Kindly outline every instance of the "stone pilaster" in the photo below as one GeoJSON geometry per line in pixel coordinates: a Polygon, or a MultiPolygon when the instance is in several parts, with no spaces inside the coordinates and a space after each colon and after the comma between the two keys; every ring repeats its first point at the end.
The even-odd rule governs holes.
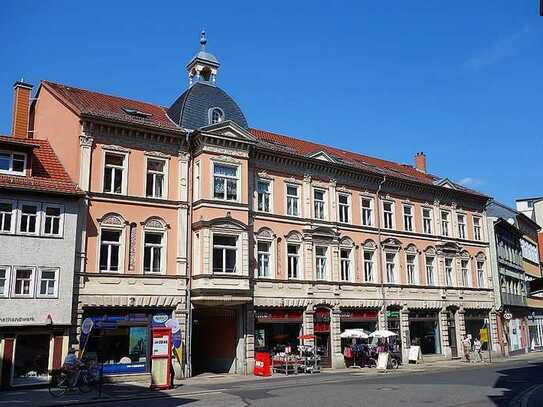
{"type": "Polygon", "coordinates": [[[331,346],[332,368],[344,368],[345,366],[343,354],[341,352],[341,342],[340,333],[341,335],[340,321],[341,309],[338,307],[334,307],[331,311],[330,331],[331,339],[331,346]]]}
{"type": "Polygon", "coordinates": [[[312,280],[316,279],[313,270],[313,246],[312,241],[304,241],[303,246],[304,253],[303,254],[303,261],[304,265],[301,278],[307,280],[312,280]]]}
{"type": "Polygon", "coordinates": [[[247,320],[246,325],[246,347],[247,369],[246,374],[250,375],[253,374],[254,367],[255,347],[254,339],[255,323],[254,308],[253,304],[247,304],[246,309],[247,309],[246,316],[247,320]]]}
{"type": "Polygon", "coordinates": [[[378,313],[378,318],[377,329],[379,330],[383,330],[388,329],[387,323],[386,312],[386,305],[382,305],[379,310],[378,313]]]}
{"type": "Polygon", "coordinates": [[[448,312],[446,308],[441,308],[438,314],[438,318],[441,340],[441,353],[449,358],[452,356],[452,352],[450,346],[449,336],[448,331],[448,324],[447,322],[448,312]]]}
{"type": "Polygon", "coordinates": [[[304,174],[302,190],[303,190],[303,199],[302,203],[303,207],[301,208],[303,217],[309,218],[313,217],[311,205],[312,200],[311,181],[311,174],[304,174]]]}
{"type": "Polygon", "coordinates": [[[497,314],[494,308],[489,312],[489,330],[491,345],[491,351],[494,353],[500,353],[501,349],[498,336],[497,318],[497,314]]]}
{"type": "Polygon", "coordinates": [[[409,363],[408,355],[409,353],[410,342],[409,319],[409,310],[407,306],[403,306],[400,311],[400,337],[402,353],[402,363],[405,364],[409,363]]]}
{"type": "Polygon", "coordinates": [[[336,184],[337,186],[336,180],[332,179],[330,180],[329,195],[329,212],[330,210],[329,217],[330,221],[335,222],[337,221],[338,215],[337,199],[336,188],[336,184]]]}
{"type": "Polygon", "coordinates": [[[456,339],[457,346],[458,352],[458,356],[461,356],[464,360],[464,355],[462,341],[466,334],[465,317],[465,311],[462,307],[456,311],[455,316],[456,339]]]}
{"type": "MultiPolygon", "coordinates": [[[[303,314],[303,335],[314,335],[314,317],[315,311],[314,313],[313,305],[309,304],[306,308],[303,314]]],[[[311,346],[315,344],[313,339],[307,339],[302,341],[302,344],[307,345],[311,345],[311,346]]]]}
{"type": "Polygon", "coordinates": [[[79,161],[80,165],[79,186],[82,190],[86,192],[90,190],[91,156],[93,143],[94,139],[91,134],[91,130],[88,124],[84,123],[81,127],[80,142],[80,159],[79,161]]]}

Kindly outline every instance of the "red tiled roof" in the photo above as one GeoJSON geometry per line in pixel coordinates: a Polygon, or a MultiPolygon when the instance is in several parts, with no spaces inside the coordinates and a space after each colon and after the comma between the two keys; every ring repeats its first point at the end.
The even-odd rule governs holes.
{"type": "Polygon", "coordinates": [[[47,140],[29,139],[16,139],[6,136],[0,136],[0,143],[4,144],[4,149],[9,148],[9,144],[13,146],[13,150],[19,150],[26,145],[32,150],[27,152],[31,158],[31,175],[21,176],[14,175],[0,174],[0,189],[8,188],[27,191],[57,193],[72,195],[82,194],[82,191],[72,182],[58,158],[47,140]]]}
{"type": "Polygon", "coordinates": [[[171,131],[179,131],[180,129],[168,116],[164,107],[144,102],[104,94],[46,81],[42,81],[42,85],[66,103],[79,114],[128,123],[159,128],[171,131]],[[123,109],[133,109],[147,114],[150,116],[142,117],[129,114],[123,109]]]}
{"type": "Polygon", "coordinates": [[[258,129],[250,129],[251,134],[256,137],[259,141],[264,142],[264,147],[268,147],[273,149],[278,148],[285,152],[301,156],[308,156],[322,151],[329,155],[331,158],[347,165],[356,167],[374,172],[385,173],[396,177],[405,178],[429,184],[433,184],[437,178],[429,174],[418,171],[414,167],[351,152],[328,146],[298,139],[258,129]]]}

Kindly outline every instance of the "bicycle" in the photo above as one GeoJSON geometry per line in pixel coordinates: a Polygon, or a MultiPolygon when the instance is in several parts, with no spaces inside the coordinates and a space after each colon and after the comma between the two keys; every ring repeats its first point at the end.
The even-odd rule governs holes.
{"type": "Polygon", "coordinates": [[[90,366],[80,365],[75,375],[71,372],[64,368],[52,370],[50,373],[49,392],[53,397],[61,397],[69,391],[73,391],[77,389],[82,393],[87,393],[91,391],[98,381],[97,368],[90,366]]]}

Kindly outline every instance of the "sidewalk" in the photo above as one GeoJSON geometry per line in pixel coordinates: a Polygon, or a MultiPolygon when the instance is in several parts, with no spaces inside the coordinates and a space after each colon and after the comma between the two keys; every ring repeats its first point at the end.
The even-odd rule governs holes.
{"type": "MultiPolygon", "coordinates": [[[[123,400],[165,397],[181,397],[185,395],[195,395],[224,390],[235,384],[251,383],[262,381],[284,380],[285,381],[312,376],[304,374],[287,376],[279,375],[268,377],[243,376],[238,375],[202,375],[181,381],[175,389],[162,391],[150,389],[139,383],[115,383],[103,385],[101,398],[95,391],[85,394],[75,392],[56,399],[49,394],[48,388],[18,389],[0,392],[0,407],[23,406],[41,407],[90,404],[100,402],[113,405],[115,401],[123,400]]],[[[459,360],[433,360],[425,363],[404,365],[396,370],[381,371],[367,368],[357,369],[350,368],[340,369],[324,369],[320,375],[354,375],[362,377],[374,377],[382,375],[392,376],[426,372],[438,372],[452,369],[471,368],[482,368],[490,366],[489,362],[475,363],[469,363],[459,360]]],[[[535,352],[516,356],[512,358],[493,360],[491,365],[495,366],[507,362],[518,362],[542,359],[543,353],[535,352]]]]}

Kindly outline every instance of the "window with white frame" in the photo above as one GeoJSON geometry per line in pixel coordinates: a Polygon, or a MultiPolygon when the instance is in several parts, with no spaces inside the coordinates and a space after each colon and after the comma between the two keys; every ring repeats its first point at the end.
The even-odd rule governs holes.
{"type": "Polygon", "coordinates": [[[16,215],[16,209],[14,204],[12,201],[4,200],[0,202],[0,233],[12,233],[14,228],[13,227],[15,221],[16,215]]]}
{"type": "Polygon", "coordinates": [[[288,184],[286,187],[287,211],[287,215],[294,216],[299,216],[299,186],[295,185],[288,184]]]}
{"type": "Polygon", "coordinates": [[[326,280],[327,276],[327,248],[322,246],[315,246],[316,272],[316,280],[326,280]]]}
{"type": "Polygon", "coordinates": [[[386,252],[385,255],[386,274],[388,283],[395,283],[396,281],[396,253],[394,252],[386,252]]]}
{"type": "Polygon", "coordinates": [[[11,270],[9,266],[0,266],[0,297],[7,297],[9,292],[10,274],[10,270],[11,270]]]}
{"type": "Polygon", "coordinates": [[[341,276],[341,280],[344,281],[350,281],[351,279],[351,249],[340,249],[340,260],[341,276]]]}
{"type": "Polygon", "coordinates": [[[9,152],[5,151],[0,151],[0,174],[21,175],[25,175],[26,171],[26,154],[22,153],[9,152]]]}
{"type": "Polygon", "coordinates": [[[362,225],[367,226],[372,226],[373,224],[373,199],[364,197],[361,199],[362,211],[362,225]]]}
{"type": "Polygon", "coordinates": [[[433,256],[427,256],[429,255],[425,256],[426,274],[427,285],[432,286],[436,284],[434,268],[435,257],[433,256]]]}
{"type": "Polygon", "coordinates": [[[340,193],[339,192],[338,196],[339,222],[345,223],[349,223],[350,219],[350,194],[340,193]]]}
{"type": "Polygon", "coordinates": [[[463,214],[459,214],[457,215],[458,229],[458,237],[461,239],[465,239],[466,237],[466,232],[465,215],[463,214]]]}
{"type": "Polygon", "coordinates": [[[363,264],[364,262],[364,278],[365,282],[374,282],[375,277],[374,274],[374,251],[372,250],[364,250],[363,255],[364,259],[363,264]]]}
{"type": "Polygon", "coordinates": [[[125,154],[119,154],[107,152],[105,154],[104,174],[103,185],[103,192],[117,194],[123,194],[125,191],[124,184],[125,170],[125,166],[127,158],[125,154]]]}
{"type": "Polygon", "coordinates": [[[423,224],[423,232],[426,234],[432,234],[433,232],[433,222],[432,209],[430,208],[422,208],[423,224]]]}
{"type": "Polygon", "coordinates": [[[39,234],[39,227],[40,205],[41,204],[33,203],[22,202],[20,203],[19,226],[19,232],[25,234],[39,234]]]}
{"type": "Polygon", "coordinates": [[[478,287],[481,288],[485,288],[485,279],[484,264],[484,260],[479,259],[476,263],[477,271],[477,275],[478,287]]]}
{"type": "Polygon", "coordinates": [[[288,279],[299,279],[299,271],[300,257],[299,253],[300,249],[300,245],[294,244],[288,244],[287,247],[288,274],[288,279]]]}
{"type": "Polygon", "coordinates": [[[43,204],[43,234],[47,236],[62,236],[63,218],[63,207],[59,205],[55,205],[43,204]]]}
{"type": "Polygon", "coordinates": [[[237,249],[237,236],[223,235],[213,234],[213,273],[236,273],[237,249]]]}
{"type": "Polygon", "coordinates": [[[319,189],[315,189],[314,192],[314,217],[317,219],[324,220],[326,215],[325,212],[325,202],[326,192],[323,190],[319,189]]]}
{"type": "Polygon", "coordinates": [[[57,297],[58,293],[58,280],[59,276],[58,269],[46,268],[42,268],[39,270],[38,287],[38,297],[57,297]]]}
{"type": "Polygon", "coordinates": [[[449,236],[450,234],[449,226],[450,220],[450,213],[446,211],[441,211],[441,231],[443,236],[449,236]]]}
{"type": "Polygon", "coordinates": [[[453,259],[451,258],[446,258],[444,259],[445,267],[446,285],[449,286],[453,286],[454,284],[454,278],[453,259]]]}
{"type": "Polygon", "coordinates": [[[482,236],[481,219],[480,217],[473,217],[474,235],[474,240],[482,240],[482,236]]]}
{"type": "Polygon", "coordinates": [[[214,198],[219,199],[233,201],[238,201],[238,166],[233,166],[214,163],[214,198]]]}
{"type": "Polygon", "coordinates": [[[270,273],[271,263],[271,242],[258,241],[257,245],[257,249],[258,271],[258,277],[267,278],[271,277],[271,271],[270,273]]]}
{"type": "Polygon", "coordinates": [[[100,245],[99,266],[100,272],[117,272],[121,271],[121,263],[123,255],[121,237],[122,239],[122,230],[114,229],[106,229],[102,228],[100,232],[100,245]]]}
{"type": "Polygon", "coordinates": [[[470,286],[470,280],[469,259],[461,259],[461,266],[462,284],[465,288],[470,286]]]}
{"type": "Polygon", "coordinates": [[[392,202],[385,202],[387,201],[383,202],[383,222],[384,220],[383,227],[386,229],[393,229],[394,226],[393,217],[394,219],[393,204],[392,202]]]}
{"type": "Polygon", "coordinates": [[[263,212],[270,212],[271,202],[271,181],[265,180],[260,180],[260,178],[257,182],[257,210],[263,212]]]}
{"type": "Polygon", "coordinates": [[[144,244],[143,267],[144,273],[158,274],[164,272],[165,268],[165,232],[156,230],[158,231],[144,231],[144,244]]]}
{"type": "Polygon", "coordinates": [[[408,284],[410,284],[414,285],[418,283],[416,265],[416,254],[407,254],[406,256],[406,260],[407,276],[408,284]]]}
{"type": "Polygon", "coordinates": [[[14,272],[13,297],[33,297],[34,293],[34,277],[35,269],[31,267],[14,267],[14,272]]]}
{"type": "Polygon", "coordinates": [[[404,219],[404,230],[407,231],[413,231],[413,206],[409,205],[403,205],[404,219]]]}
{"type": "Polygon", "coordinates": [[[166,198],[167,178],[167,164],[166,160],[160,159],[151,158],[147,158],[146,190],[146,196],[152,198],[166,198]]]}

